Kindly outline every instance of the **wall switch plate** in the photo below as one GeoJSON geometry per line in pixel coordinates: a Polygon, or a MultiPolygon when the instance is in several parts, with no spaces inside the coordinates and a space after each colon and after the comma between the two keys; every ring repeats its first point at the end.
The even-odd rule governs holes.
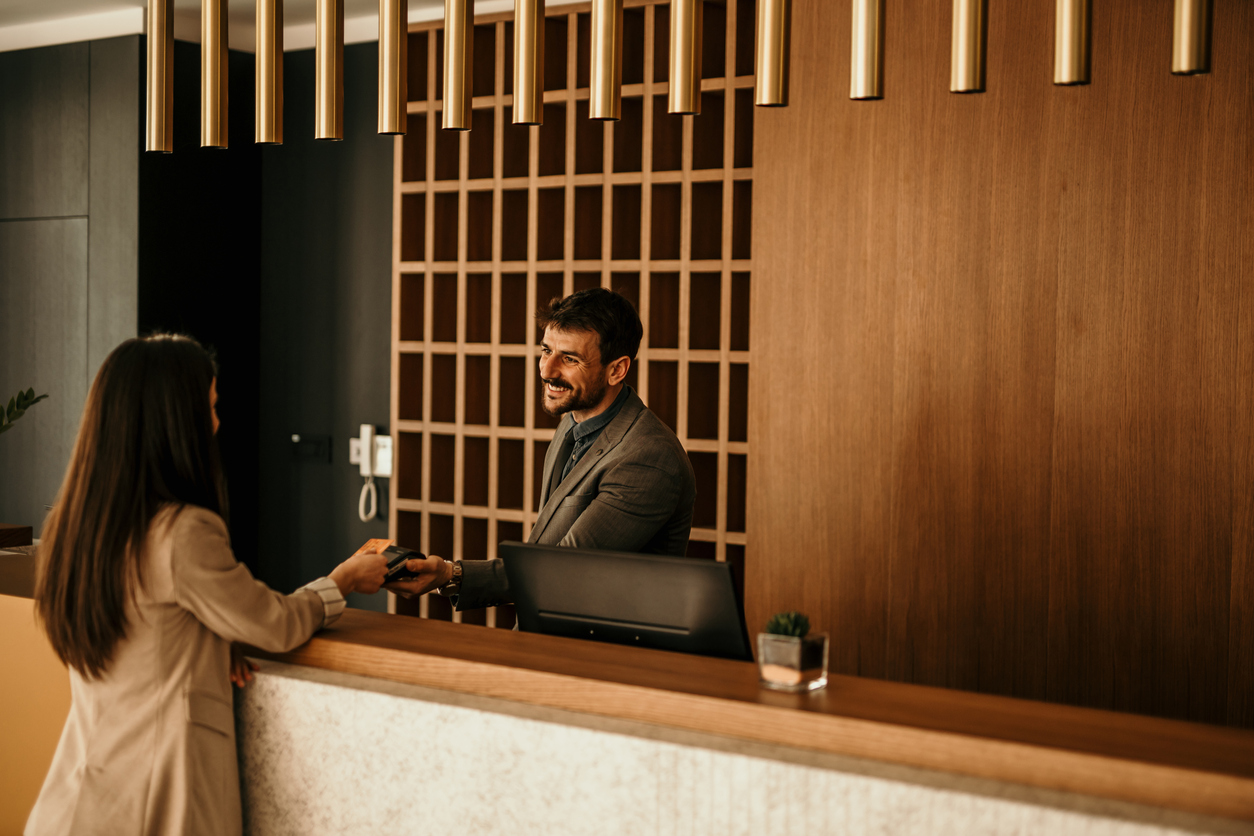
{"type": "Polygon", "coordinates": [[[330,436],[323,435],[291,434],[292,448],[292,458],[301,461],[325,463],[332,463],[332,440],[330,436]]]}

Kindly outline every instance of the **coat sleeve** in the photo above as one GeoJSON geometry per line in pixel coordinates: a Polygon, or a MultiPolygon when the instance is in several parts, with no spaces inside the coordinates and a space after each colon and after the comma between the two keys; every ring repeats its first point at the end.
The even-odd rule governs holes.
{"type": "Polygon", "coordinates": [[[512,603],[508,581],[503,562],[499,558],[490,560],[467,560],[462,562],[463,577],[460,591],[453,601],[456,610],[476,609],[512,603]]]}
{"type": "Polygon", "coordinates": [[[171,564],[175,601],[214,633],[229,641],[246,643],[270,652],[285,652],[303,643],[343,608],[343,598],[330,582],[316,582],[289,595],[280,594],[254,578],[246,566],[236,560],[230,548],[226,526],[219,516],[204,509],[187,507],[173,523],[171,564]]]}

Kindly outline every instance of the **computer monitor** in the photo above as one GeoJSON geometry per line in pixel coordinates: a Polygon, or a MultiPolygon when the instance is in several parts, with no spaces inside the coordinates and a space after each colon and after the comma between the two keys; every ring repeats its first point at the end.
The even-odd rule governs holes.
{"type": "Polygon", "coordinates": [[[702,559],[567,548],[502,542],[497,550],[504,564],[516,610],[520,630],[743,660],[752,660],[742,607],[736,594],[729,564],[702,559]]]}

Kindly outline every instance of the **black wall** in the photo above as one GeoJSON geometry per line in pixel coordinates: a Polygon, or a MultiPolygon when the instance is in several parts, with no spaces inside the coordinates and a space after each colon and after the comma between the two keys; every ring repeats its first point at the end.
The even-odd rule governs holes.
{"type": "Polygon", "coordinates": [[[139,227],[138,326],[140,335],[164,330],[188,334],[215,350],[219,361],[218,412],[222,423],[218,438],[230,496],[229,524],[235,556],[258,572],[258,492],[261,242],[263,236],[261,210],[262,156],[253,139],[253,55],[231,51],[229,61],[229,136],[227,149],[200,148],[200,45],[176,41],[174,60],[174,153],[142,153],[139,171],[140,219],[139,227]]]}
{"type": "MultiPolygon", "coordinates": [[[[358,435],[361,422],[387,427],[389,407],[391,302],[391,191],[394,139],[377,135],[377,44],[345,46],[345,139],[341,142],[314,141],[314,51],[287,52],[284,67],[284,145],[262,148],[261,352],[261,576],[274,587],[287,590],[325,573],[367,539],[387,536],[386,520],[360,523],[356,509],[363,480],[348,460],[348,439],[358,435]],[[291,435],[331,437],[330,462],[294,458],[291,435]]],[[[383,609],[384,595],[353,598],[352,606],[383,609]]],[[[387,480],[377,480],[381,509],[386,501],[387,480]]]]}
{"type": "Polygon", "coordinates": [[[52,504],[68,462],[88,388],[102,360],[116,344],[136,333],[138,189],[136,185],[142,113],[142,38],[131,36],[0,54],[0,252],[0,398],[5,402],[20,389],[32,388],[49,395],[0,437],[0,521],[33,526],[38,538],[47,507],[52,504]]]}

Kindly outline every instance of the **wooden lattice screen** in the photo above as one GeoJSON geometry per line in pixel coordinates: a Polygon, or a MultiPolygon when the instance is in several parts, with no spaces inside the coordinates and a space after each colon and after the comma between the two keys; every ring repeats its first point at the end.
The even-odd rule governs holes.
{"type": "MultiPolygon", "coordinates": [[[[475,25],[472,131],[464,133],[439,130],[444,34],[437,23],[410,26],[408,134],[395,140],[391,421],[396,442],[395,477],[390,482],[390,536],[412,549],[467,560],[494,557],[498,541],[525,539],[536,516],[541,468],[556,422],[539,408],[534,311],[549,298],[596,285],[617,289],[638,305],[646,335],[629,380],[652,410],[674,429],[688,451],[699,481],[690,555],[731,562],[743,578],[751,245],[754,3],[750,0],[705,3],[701,116],[667,115],[669,7],[654,0],[626,0],[622,120],[614,124],[588,120],[589,4],[556,7],[546,19],[545,125],[525,128],[511,124],[513,29],[512,14],[480,16],[475,25]]],[[[515,621],[508,609],[453,614],[444,598],[392,601],[396,612],[509,628],[515,621]]]]}

